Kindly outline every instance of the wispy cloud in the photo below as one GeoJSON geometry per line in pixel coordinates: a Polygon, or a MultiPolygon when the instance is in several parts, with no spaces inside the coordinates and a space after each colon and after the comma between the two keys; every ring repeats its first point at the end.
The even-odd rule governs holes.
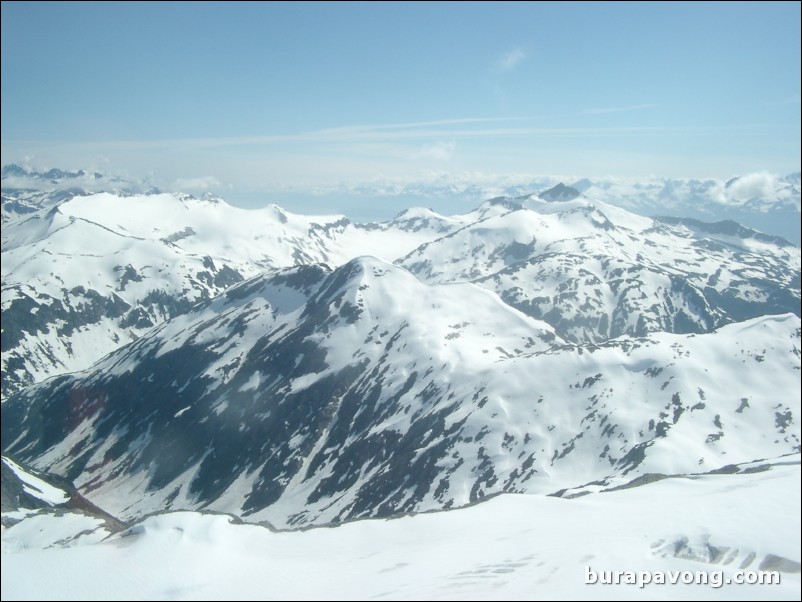
{"type": "MultiPolygon", "coordinates": [[[[10,162],[27,154],[36,155],[40,167],[61,166],[72,169],[94,164],[99,157],[111,157],[112,165],[132,173],[149,173],[148,180],[161,189],[178,189],[198,194],[208,190],[217,192],[235,182],[236,194],[249,196],[259,203],[269,191],[289,190],[298,185],[301,192],[313,184],[362,179],[373,174],[388,178],[415,174],[423,170],[436,169],[507,172],[528,170],[533,165],[544,172],[561,173],[569,166],[572,173],[591,175],[614,171],[617,165],[625,164],[631,173],[651,173],[655,164],[672,165],[673,173],[687,173],[688,162],[685,158],[659,157],[626,151],[628,139],[646,138],[683,139],[707,137],[725,132],[742,134],[783,128],[781,124],[684,125],[662,125],[618,127],[543,127],[539,118],[488,118],[471,117],[427,121],[356,125],[275,135],[235,137],[98,141],[76,142],[5,140],[0,145],[3,162],[10,162]],[[596,144],[576,144],[576,142],[601,141],[607,150],[601,158],[596,144]]],[[[748,172],[750,165],[733,167],[728,161],[726,174],[736,169],[748,172]]]]}
{"type": "Polygon", "coordinates": [[[615,113],[636,111],[654,108],[658,105],[650,103],[643,103],[645,104],[630,105],[626,106],[591,108],[580,111],[580,114],[587,115],[597,115],[615,113]]]}
{"type": "Polygon", "coordinates": [[[800,94],[798,93],[778,101],[767,102],[766,104],[771,106],[784,105],[800,104],[801,100],[800,94]]]}
{"type": "Polygon", "coordinates": [[[185,190],[193,192],[213,190],[218,189],[221,185],[220,181],[215,176],[201,176],[203,177],[185,178],[180,178],[175,181],[175,188],[179,190],[185,190]]]}
{"type": "Polygon", "coordinates": [[[414,160],[432,160],[441,162],[450,160],[453,156],[456,149],[456,143],[452,141],[449,142],[439,141],[432,144],[425,145],[410,157],[414,160]]]}
{"type": "MultiPolygon", "coordinates": [[[[319,147],[356,143],[393,143],[409,141],[424,141],[433,144],[443,140],[479,139],[499,139],[517,137],[558,137],[562,138],[581,137],[644,136],[662,135],[667,136],[702,135],[724,131],[773,129],[781,126],[774,124],[743,124],[724,126],[662,126],[584,127],[535,127],[521,122],[532,121],[534,118],[472,118],[406,123],[350,126],[285,134],[270,135],[205,138],[93,141],[60,144],[52,141],[13,141],[14,147],[24,146],[34,150],[57,146],[62,149],[93,149],[99,152],[162,150],[192,150],[281,146],[284,152],[291,152],[288,145],[319,147]],[[502,122],[520,122],[508,125],[502,122]]],[[[3,140],[4,157],[12,141],[3,140]]]]}
{"type": "Polygon", "coordinates": [[[520,48],[516,48],[505,53],[497,60],[496,65],[497,68],[502,71],[510,71],[517,67],[526,57],[524,50],[520,48]]]}
{"type": "Polygon", "coordinates": [[[319,133],[330,133],[372,131],[409,129],[413,128],[437,126],[467,125],[489,123],[523,121],[533,120],[533,117],[470,117],[466,118],[458,118],[435,120],[383,124],[351,125],[329,128],[316,131],[319,133]]]}

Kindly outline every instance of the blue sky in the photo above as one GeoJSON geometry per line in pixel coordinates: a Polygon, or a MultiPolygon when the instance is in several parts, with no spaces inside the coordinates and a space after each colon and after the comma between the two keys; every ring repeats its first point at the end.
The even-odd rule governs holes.
{"type": "Polygon", "coordinates": [[[426,181],[432,174],[461,181],[519,174],[719,177],[761,170],[782,174],[800,170],[800,3],[472,3],[460,4],[64,3],[2,2],[2,161],[34,166],[101,169],[196,191],[211,189],[240,204],[280,202],[282,193],[300,196],[345,182],[380,188],[383,181],[426,181]]]}

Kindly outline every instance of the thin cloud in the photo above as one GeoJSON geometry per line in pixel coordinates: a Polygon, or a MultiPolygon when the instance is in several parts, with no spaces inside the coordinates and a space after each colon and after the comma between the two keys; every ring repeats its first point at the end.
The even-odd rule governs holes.
{"type": "MultiPolygon", "coordinates": [[[[525,119],[488,119],[445,120],[430,122],[387,124],[375,126],[354,126],[277,135],[206,138],[95,141],[59,144],[45,141],[13,141],[16,147],[69,149],[105,153],[117,151],[193,150],[214,149],[261,146],[266,147],[281,145],[322,146],[358,143],[388,144],[415,140],[433,143],[444,140],[509,138],[514,137],[558,137],[663,136],[705,135],[723,131],[779,128],[777,124],[743,124],[724,126],[660,126],[598,127],[570,127],[542,128],[521,125],[500,127],[492,123],[500,121],[521,121],[525,119]],[[449,126],[459,124],[464,126],[455,128],[449,126]],[[463,127],[470,124],[478,127],[463,127]]],[[[7,148],[11,141],[3,140],[3,155],[7,155],[7,148]]]]}
{"type": "Polygon", "coordinates": [[[457,145],[452,141],[449,142],[439,141],[433,144],[426,145],[417,152],[411,157],[414,160],[431,160],[441,162],[450,160],[453,156],[457,145]]]}
{"type": "Polygon", "coordinates": [[[201,176],[203,177],[185,178],[180,178],[175,181],[175,188],[181,190],[202,191],[206,191],[219,188],[221,185],[220,181],[215,176],[201,176]]]}
{"type": "Polygon", "coordinates": [[[645,102],[644,104],[630,105],[626,106],[593,108],[580,111],[580,114],[587,115],[597,115],[614,113],[636,111],[654,108],[658,105],[645,102]]]}
{"type": "Polygon", "coordinates": [[[343,126],[318,130],[318,133],[356,132],[363,131],[406,129],[419,127],[438,126],[460,125],[531,120],[531,117],[470,117],[468,118],[458,118],[412,122],[393,123],[387,124],[353,125],[343,126]]]}
{"type": "Polygon", "coordinates": [[[767,102],[766,105],[773,106],[783,105],[800,104],[801,100],[800,98],[800,94],[795,94],[787,98],[777,101],[767,102]]]}
{"type": "Polygon", "coordinates": [[[526,54],[521,48],[516,48],[506,53],[499,58],[496,64],[497,68],[503,71],[511,71],[526,58],[526,54]]]}

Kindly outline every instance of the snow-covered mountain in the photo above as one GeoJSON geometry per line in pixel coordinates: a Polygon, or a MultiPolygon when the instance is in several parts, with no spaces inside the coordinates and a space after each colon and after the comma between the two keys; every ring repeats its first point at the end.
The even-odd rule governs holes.
{"type": "Polygon", "coordinates": [[[420,247],[397,262],[426,282],[472,281],[497,292],[506,302],[534,317],[547,321],[566,339],[578,342],[598,342],[625,334],[638,336],[659,331],[682,333],[707,332],[723,324],[767,314],[790,312],[800,315],[800,249],[777,237],[771,237],[731,223],[706,224],[692,220],[641,217],[606,204],[576,197],[563,189],[553,197],[568,200],[545,201],[536,196],[491,201],[487,204],[502,205],[507,211],[487,217],[420,247]]]}
{"type": "MultiPolygon", "coordinates": [[[[651,475],[727,471],[731,465],[800,451],[800,248],[785,240],[728,222],[707,223],[692,219],[642,217],[565,185],[515,198],[496,198],[465,214],[447,217],[425,209],[409,209],[386,223],[355,224],[343,216],[300,217],[273,205],[260,210],[237,209],[217,198],[172,194],[83,191],[63,198],[44,196],[5,213],[2,235],[2,445],[19,463],[69,479],[88,500],[126,520],[169,509],[220,511],[286,528],[463,506],[503,491],[578,496],[651,475]]],[[[56,181],[88,175],[57,174],[56,181]]]]}
{"type": "Polygon", "coordinates": [[[798,246],[800,242],[800,209],[802,197],[799,172],[781,176],[760,172],[733,177],[725,181],[713,180],[653,178],[627,182],[616,179],[579,180],[571,185],[588,198],[603,201],[644,215],[657,216],[687,217],[707,221],[733,220],[755,229],[784,237],[798,246]]]}
{"type": "Polygon", "coordinates": [[[2,181],[2,221],[4,228],[6,223],[22,216],[44,209],[50,209],[76,196],[83,196],[98,192],[106,192],[124,196],[147,193],[154,194],[160,192],[156,187],[144,181],[133,181],[95,171],[78,170],[72,171],[55,168],[44,171],[30,170],[15,164],[4,165],[0,174],[2,181]]]}
{"type": "MultiPolygon", "coordinates": [[[[492,174],[476,172],[456,173],[433,173],[405,180],[344,183],[328,186],[319,186],[312,190],[315,194],[367,199],[377,199],[390,203],[436,204],[441,207],[473,206],[488,198],[503,196],[515,198],[535,193],[542,196],[563,195],[559,200],[566,200],[574,193],[643,215],[656,216],[688,217],[708,222],[731,220],[770,234],[781,236],[800,246],[800,210],[802,199],[799,172],[783,175],[761,172],[746,173],[726,179],[709,178],[621,177],[538,176],[522,174],[492,174]]],[[[305,189],[299,188],[295,194],[302,194],[305,189]]]]}
{"type": "Polygon", "coordinates": [[[278,268],[321,262],[337,265],[366,252],[393,260],[422,244],[464,225],[462,218],[446,218],[424,210],[406,211],[390,222],[358,225],[341,216],[305,217],[289,213],[274,205],[261,210],[240,210],[216,198],[199,199],[181,194],[158,194],[123,196],[109,193],[76,196],[8,220],[2,227],[3,396],[52,375],[84,369],[114,349],[133,340],[163,320],[179,315],[201,300],[208,299],[245,278],[278,268]]]}
{"type": "Polygon", "coordinates": [[[547,321],[571,341],[600,341],[623,334],[641,335],[651,331],[707,332],[723,324],[768,313],[799,312],[799,249],[782,240],[730,224],[706,225],[698,222],[643,218],[604,203],[577,198],[563,186],[549,203],[536,196],[489,201],[468,214],[446,217],[424,209],[407,210],[389,222],[356,224],[341,216],[304,217],[273,206],[260,210],[240,210],[213,196],[201,199],[179,194],[121,195],[108,193],[86,194],[59,200],[8,219],[2,231],[3,397],[52,375],[88,368],[102,356],[137,338],[162,321],[186,312],[194,303],[215,296],[233,284],[268,270],[320,262],[335,266],[366,254],[397,262],[428,282],[472,281],[500,294],[505,301],[530,315],[547,321]]]}
{"type": "Polygon", "coordinates": [[[375,258],[359,258],[333,270],[319,265],[293,268],[247,281],[163,324],[80,374],[59,376],[13,395],[2,407],[3,447],[34,467],[70,477],[91,501],[126,519],[165,508],[214,509],[284,526],[461,506],[502,490],[547,493],[629,475],[691,472],[800,450],[800,319],[792,314],[756,318],[698,336],[661,333],[584,345],[566,344],[549,326],[506,305],[497,295],[470,283],[425,285],[404,269],[375,258]]]}

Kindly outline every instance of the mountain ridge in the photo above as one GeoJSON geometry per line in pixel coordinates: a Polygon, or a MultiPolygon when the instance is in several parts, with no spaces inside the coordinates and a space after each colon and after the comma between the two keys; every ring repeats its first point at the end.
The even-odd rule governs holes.
{"type": "Polygon", "coordinates": [[[504,321],[500,297],[470,284],[429,285],[427,293],[401,294],[427,287],[405,271],[375,258],[359,258],[333,270],[308,266],[249,281],[164,324],[82,374],[61,376],[26,389],[3,403],[3,446],[37,467],[70,477],[96,503],[127,519],[165,507],[224,511],[282,526],[312,524],[438,507],[457,507],[499,491],[549,492],[615,475],[688,471],[702,460],[712,468],[754,459],[767,450],[789,454],[799,448],[798,403],[776,403],[775,391],[790,390],[798,379],[800,321],[792,315],[759,318],[696,337],[661,333],[638,339],[626,337],[598,345],[571,345],[561,342],[549,326],[509,309],[515,327],[504,321]],[[623,387],[644,406],[636,412],[612,396],[623,387]],[[702,369],[701,357],[719,357],[715,376],[702,369]],[[762,437],[776,430],[777,443],[770,447],[762,437]],[[683,440],[684,452],[679,457],[673,433],[683,440]],[[540,371],[551,376],[547,382],[536,377],[540,371]]]}

